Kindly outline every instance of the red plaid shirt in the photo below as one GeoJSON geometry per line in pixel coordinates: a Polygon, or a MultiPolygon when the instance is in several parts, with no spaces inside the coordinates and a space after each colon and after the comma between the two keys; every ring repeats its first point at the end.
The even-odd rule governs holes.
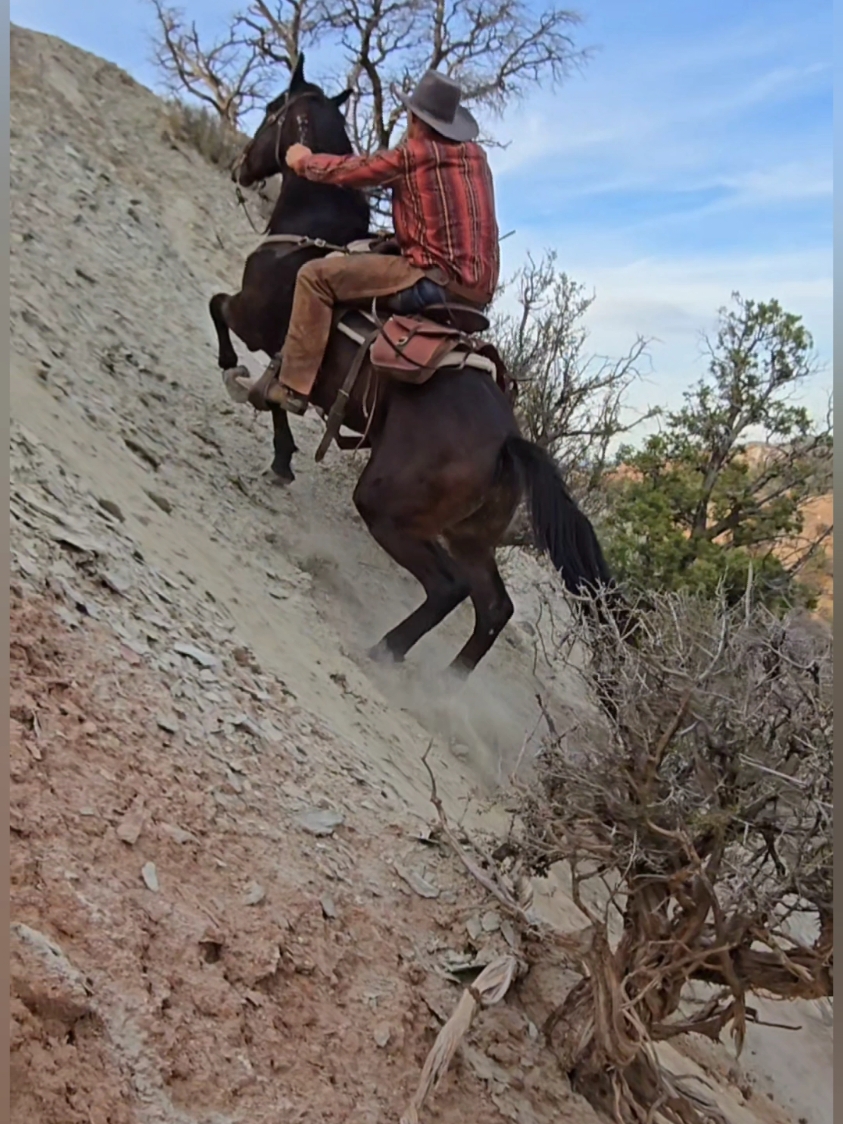
{"type": "Polygon", "coordinates": [[[403,255],[421,270],[437,266],[453,281],[480,297],[484,303],[490,303],[499,280],[499,235],[495,214],[494,193],[490,169],[483,149],[477,143],[444,143],[429,139],[409,139],[395,149],[382,151],[369,156],[341,156],[312,154],[299,171],[306,179],[359,188],[386,186],[392,187],[395,236],[403,255]]]}

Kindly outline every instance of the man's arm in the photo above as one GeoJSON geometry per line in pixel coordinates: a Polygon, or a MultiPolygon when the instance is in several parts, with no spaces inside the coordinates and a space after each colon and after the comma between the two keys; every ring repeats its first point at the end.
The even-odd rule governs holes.
{"type": "Polygon", "coordinates": [[[384,150],[368,156],[313,154],[303,146],[293,145],[287,153],[287,163],[297,174],[309,180],[350,187],[365,188],[385,185],[401,177],[405,170],[405,155],[400,149],[384,150]]]}

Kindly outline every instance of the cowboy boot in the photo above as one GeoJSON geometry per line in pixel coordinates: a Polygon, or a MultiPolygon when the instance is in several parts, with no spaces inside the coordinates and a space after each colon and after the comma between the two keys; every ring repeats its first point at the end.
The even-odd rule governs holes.
{"type": "Polygon", "coordinates": [[[280,352],[271,361],[264,372],[249,390],[248,400],[256,410],[269,410],[274,405],[279,406],[288,412],[298,415],[304,415],[309,404],[309,398],[281,385],[278,380],[282,359],[280,352]]]}
{"type": "Polygon", "coordinates": [[[253,383],[248,392],[248,402],[257,410],[266,411],[271,408],[268,399],[268,393],[271,387],[275,382],[281,366],[281,353],[273,357],[262,375],[253,383]]]}
{"type": "Polygon", "coordinates": [[[269,387],[266,393],[266,400],[273,405],[277,405],[289,413],[301,416],[305,414],[309,404],[309,398],[287,387],[275,380],[269,387]]]}

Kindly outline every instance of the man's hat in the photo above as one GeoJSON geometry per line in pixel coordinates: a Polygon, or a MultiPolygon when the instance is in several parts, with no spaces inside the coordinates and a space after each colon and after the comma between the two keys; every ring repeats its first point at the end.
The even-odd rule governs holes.
{"type": "Polygon", "coordinates": [[[473,141],[479,135],[479,125],[471,113],[460,105],[461,89],[457,82],[433,70],[428,70],[418,84],[415,90],[409,97],[402,94],[398,95],[407,110],[441,135],[457,142],[473,141]]]}

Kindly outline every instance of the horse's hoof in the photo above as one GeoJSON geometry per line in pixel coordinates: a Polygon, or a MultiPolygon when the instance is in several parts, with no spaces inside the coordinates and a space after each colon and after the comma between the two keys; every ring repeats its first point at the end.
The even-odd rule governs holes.
{"type": "Polygon", "coordinates": [[[247,369],[242,365],[222,371],[223,383],[231,399],[238,404],[248,404],[252,381],[247,369]]]}
{"type": "Polygon", "coordinates": [[[262,471],[261,476],[269,481],[272,485],[285,487],[290,485],[294,482],[296,478],[291,468],[280,472],[273,467],[275,466],[270,466],[262,471]]]}
{"type": "Polygon", "coordinates": [[[447,680],[456,685],[463,683],[468,679],[474,669],[473,666],[469,666],[457,658],[446,668],[445,674],[447,680]]]}

